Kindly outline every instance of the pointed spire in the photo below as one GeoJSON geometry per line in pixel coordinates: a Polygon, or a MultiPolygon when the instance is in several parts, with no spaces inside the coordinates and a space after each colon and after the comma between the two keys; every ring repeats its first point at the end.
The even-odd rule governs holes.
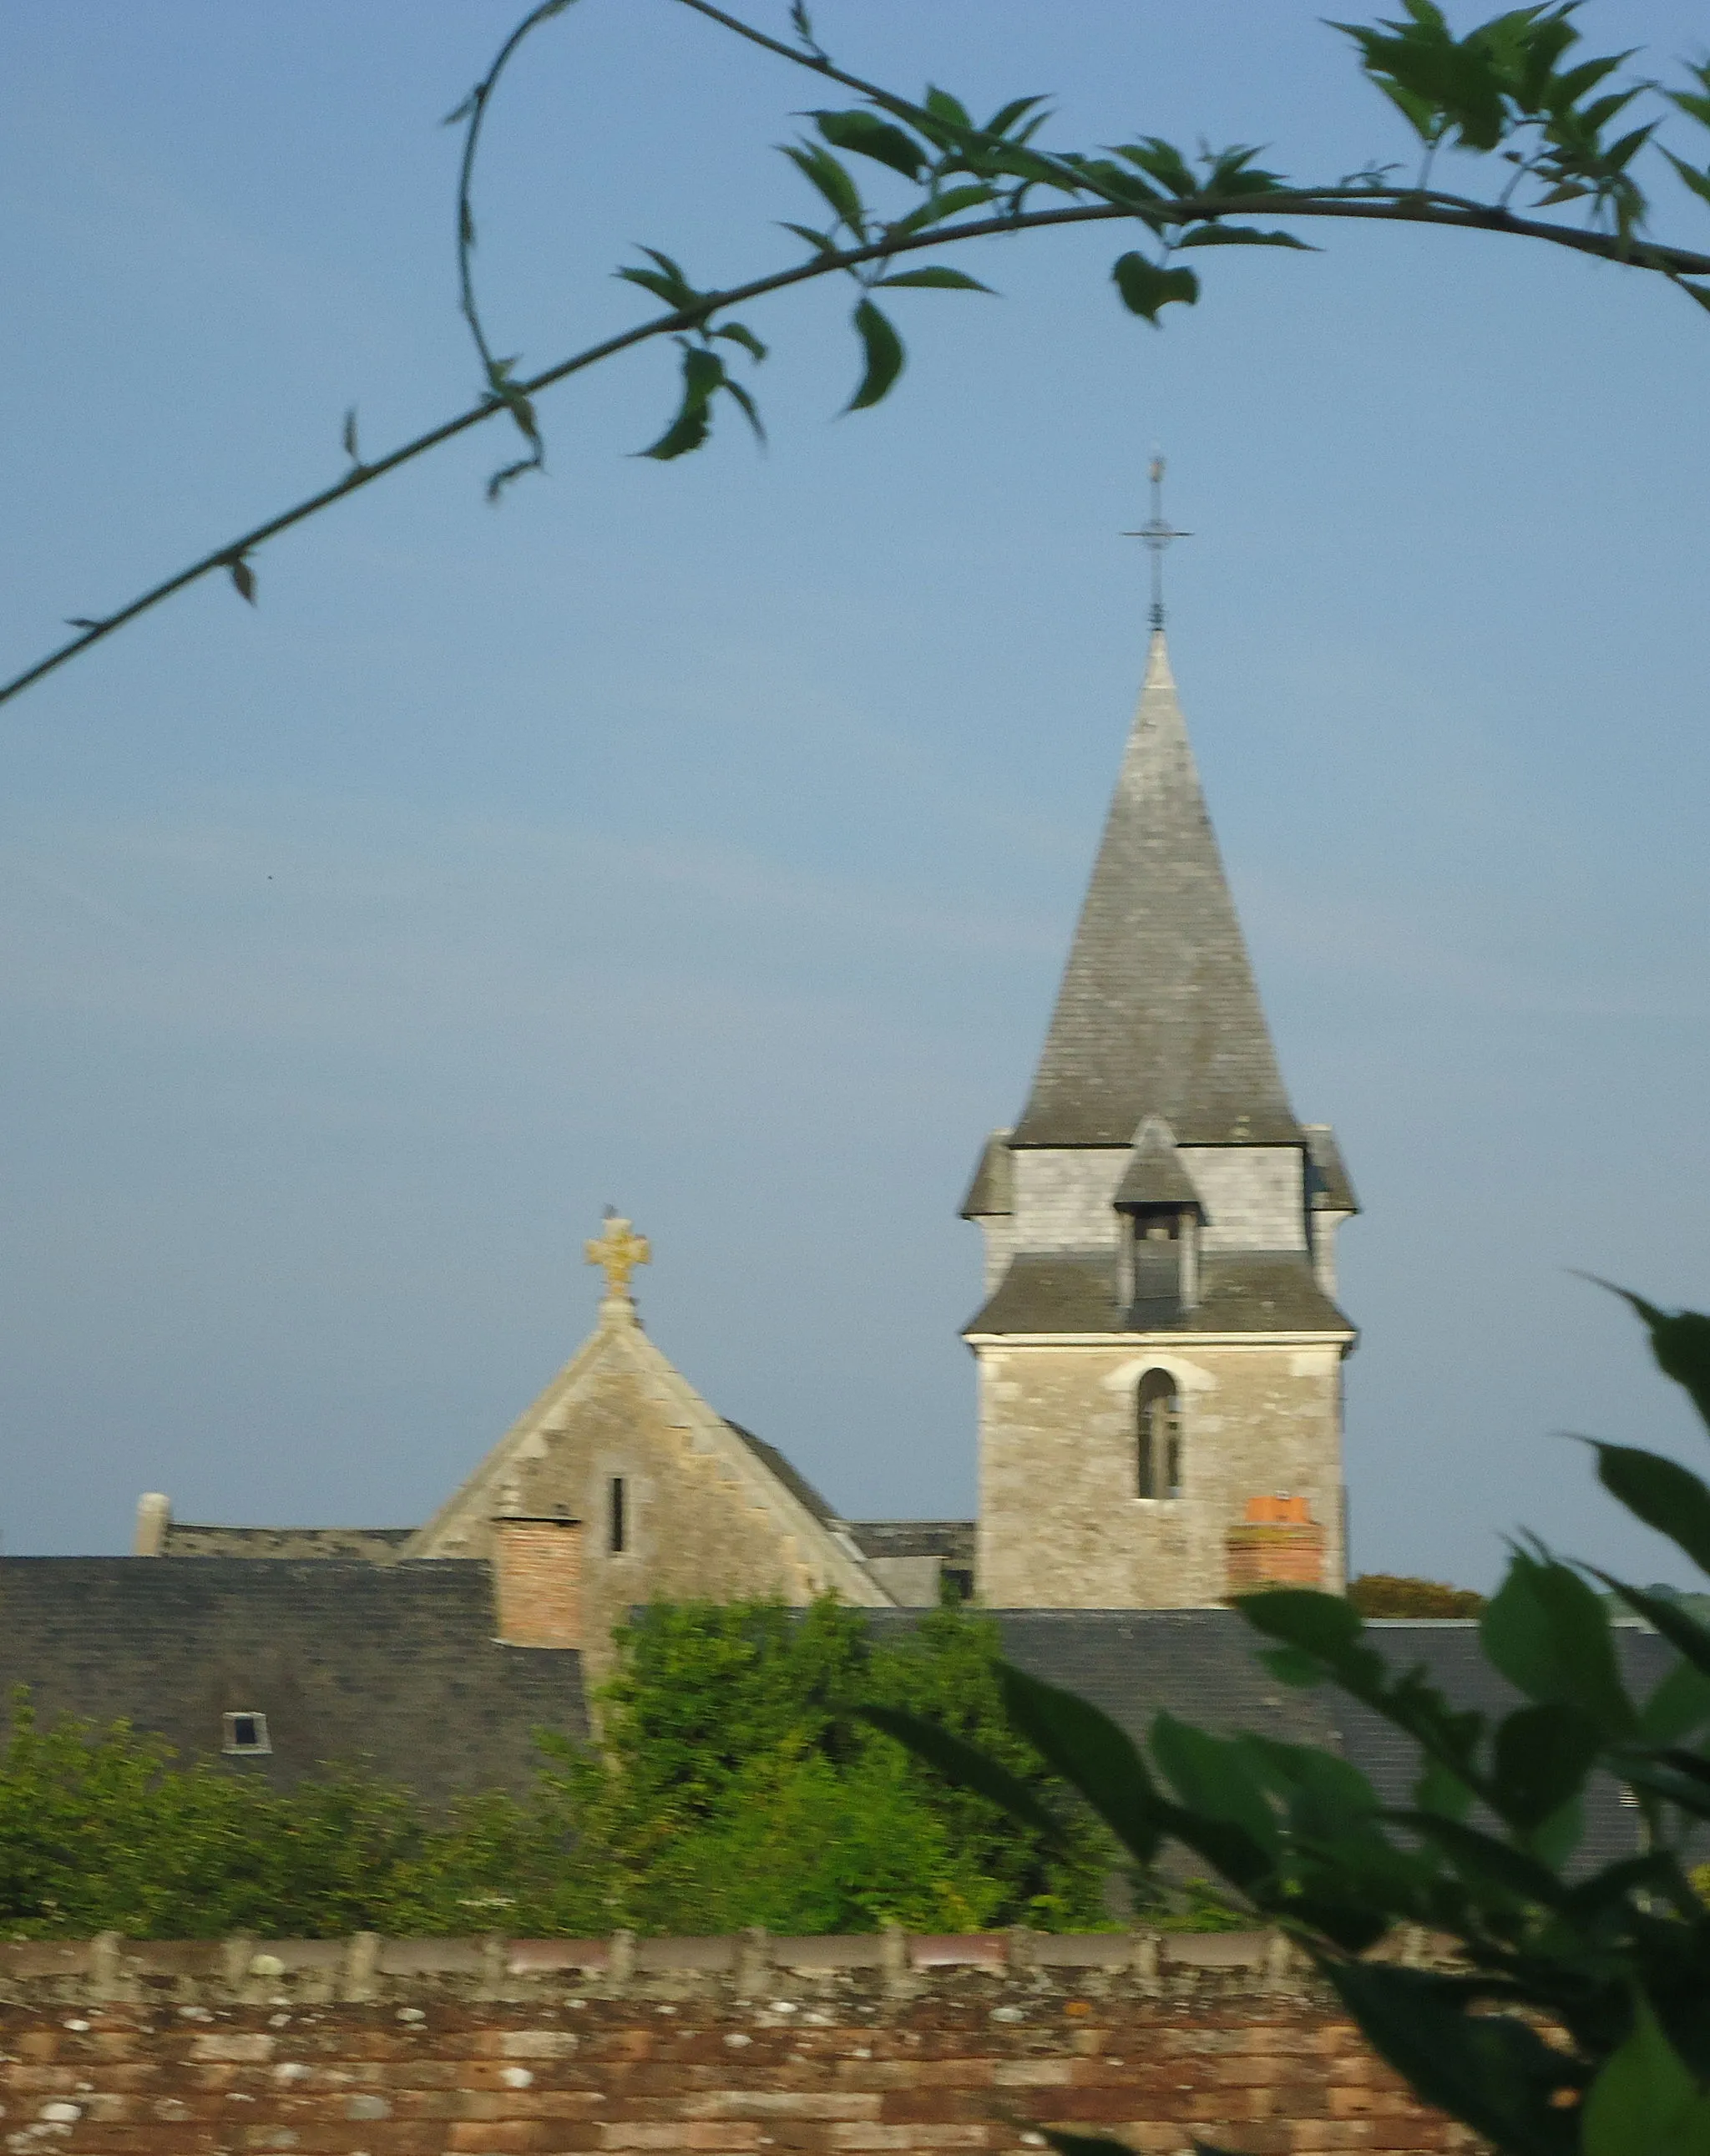
{"type": "Polygon", "coordinates": [[[1019,1147],[1127,1146],[1146,1116],[1163,1117],[1181,1144],[1300,1142],[1204,800],[1162,630],[1153,632],[1138,708],[1031,1095],[1012,1142],[1019,1147]]]}

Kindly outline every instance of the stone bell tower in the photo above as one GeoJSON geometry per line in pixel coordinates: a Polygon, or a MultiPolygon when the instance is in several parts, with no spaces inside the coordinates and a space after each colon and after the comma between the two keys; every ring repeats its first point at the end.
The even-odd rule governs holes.
{"type": "Polygon", "coordinates": [[[987,1301],[965,1331],[979,1368],[980,1490],[977,1579],[989,1607],[1206,1606],[1264,1581],[1343,1588],[1345,1567],[1340,1367],[1357,1336],[1334,1301],[1334,1231],[1358,1209],[1329,1127],[1297,1123],[1286,1093],[1201,791],[1156,608],[1144,686],[1043,1053],[1020,1122],[989,1139],[963,1210],[984,1230],[987,1301]]]}

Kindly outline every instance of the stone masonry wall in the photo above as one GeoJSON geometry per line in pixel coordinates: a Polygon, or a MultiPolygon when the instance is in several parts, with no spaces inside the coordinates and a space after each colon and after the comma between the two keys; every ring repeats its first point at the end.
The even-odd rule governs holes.
{"type": "Polygon", "coordinates": [[[1415,2102],[1271,1936],[906,1938],[897,1933],[863,1938],[560,1941],[123,1942],[0,1944],[0,2147],[15,2156],[550,2156],[575,2151],[1004,2153],[1042,2148],[1041,2125],[1112,2136],[1153,2156],[1179,2156],[1197,2138],[1250,2156],[1323,2156],[1471,2149],[1470,2136],[1415,2102]]]}
{"type": "Polygon", "coordinates": [[[1255,1496],[1286,1491],[1303,1498],[1325,1541],[1324,1587],[1338,1592],[1343,1583],[1339,1352],[1334,1345],[1204,1344],[1185,1336],[1157,1336],[1150,1345],[983,1345],[979,1351],[981,1453],[978,1577],[982,1599],[990,1607],[1194,1607],[1219,1604],[1230,1594],[1227,1538],[1255,1496]],[[1145,1500],[1137,1495],[1136,1396],[1143,1375],[1157,1368],[1173,1379],[1181,1403],[1184,1493],[1180,1500],[1145,1500]]]}

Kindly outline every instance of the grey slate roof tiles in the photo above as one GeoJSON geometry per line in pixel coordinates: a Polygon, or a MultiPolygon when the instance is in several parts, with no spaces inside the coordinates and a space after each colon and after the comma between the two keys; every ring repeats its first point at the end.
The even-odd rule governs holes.
{"type": "Polygon", "coordinates": [[[1108,1254],[1020,1254],[1013,1260],[994,1293],[964,1329],[967,1334],[1101,1334],[1168,1330],[1189,1333],[1322,1332],[1352,1335],[1353,1327],[1318,1285],[1310,1261],[1302,1252],[1208,1252],[1201,1259],[1199,1301],[1189,1311],[1175,1302],[1118,1307],[1114,1257],[1108,1254]]]}
{"type": "Polygon", "coordinates": [[[742,1426],[725,1418],[727,1426],[750,1451],[822,1525],[834,1524],[838,1517],[821,1493],[807,1481],[781,1451],[742,1426]]]}
{"type": "Polygon", "coordinates": [[[958,1566],[971,1567],[974,1561],[977,1524],[974,1521],[903,1521],[846,1522],[842,1524],[866,1558],[937,1557],[958,1566]]]}
{"type": "Polygon", "coordinates": [[[960,1208],[960,1218],[972,1219],[1013,1213],[1013,1162],[1009,1145],[1011,1132],[1006,1129],[995,1132],[986,1140],[968,1192],[960,1208]]]}
{"type": "Polygon", "coordinates": [[[27,1685],[42,1719],[70,1715],[103,1724],[121,1717],[169,1741],[183,1757],[219,1753],[224,1712],[264,1713],[273,1753],[228,1763],[284,1787],[331,1763],[366,1760],[380,1776],[408,1784],[436,1809],[461,1792],[527,1787],[535,1758],[532,1732],[544,1727],[585,1738],[587,1722],[578,1653],[497,1645],[490,1568],[484,1562],[451,1560],[394,1563],[242,1558],[172,1563],[153,1558],[0,1558],[0,1714],[14,1685],[27,1685]]]}
{"type": "MultiPolygon", "coordinates": [[[[23,1683],[44,1721],[68,1713],[100,1724],[123,1718],[172,1743],[184,1757],[218,1754],[223,1713],[263,1712],[274,1752],[223,1763],[285,1786],[333,1762],[363,1760],[439,1808],[465,1791],[526,1788],[536,1759],[532,1733],[542,1727],[587,1738],[581,1656],[573,1651],[508,1647],[493,1641],[490,1568],[473,1560],[407,1561],[384,1568],[360,1561],[229,1558],[176,1565],[147,1558],[0,1558],[0,1702],[23,1683]]],[[[1024,1670],[1092,1701],[1137,1741],[1162,1710],[1224,1735],[1245,1728],[1282,1741],[1337,1748],[1371,1780],[1385,1804],[1405,1803],[1415,1768],[1412,1748],[1379,1718],[1335,1691],[1284,1686],[1258,1661],[1256,1638],[1234,1610],[1023,1609],[993,1611],[1004,1653],[1024,1670]]],[[[1518,1698],[1482,1658],[1476,1624],[1404,1621],[1369,1625],[1368,1639],[1399,1667],[1418,1663],[1456,1703],[1499,1717],[1518,1698]]],[[[1606,1778],[1590,1791],[1582,1861],[1605,1861],[1634,1848],[1636,1817],[1606,1778]]],[[[911,1537],[949,1558],[963,1553],[972,1522],[857,1522],[857,1533],[896,1555],[911,1537]]],[[[1617,1626],[1616,1649],[1630,1691],[1644,1697],[1674,1663],[1667,1643],[1640,1627],[1617,1626]]],[[[880,1637],[918,1622],[918,1612],[875,1609],[866,1618],[880,1637]]]]}
{"type": "Polygon", "coordinates": [[[1173,1134],[1159,1117],[1148,1116],[1137,1134],[1131,1159],[1113,1197],[1117,1208],[1155,1204],[1197,1208],[1203,1216],[1204,1207],[1177,1149],[1173,1134]]]}
{"type": "Polygon", "coordinates": [[[1145,684],[1031,1095],[1013,1140],[1024,1147],[1127,1145],[1144,1115],[1164,1116],[1181,1143],[1297,1143],[1301,1135],[1286,1093],[1211,825],[1160,632],[1153,638],[1145,684]]]}
{"type": "MultiPolygon", "coordinates": [[[[1154,1716],[1163,1711],[1221,1736],[1248,1730],[1274,1740],[1337,1749],[1370,1780],[1384,1804],[1408,1804],[1418,1761],[1414,1748],[1381,1719],[1332,1688],[1296,1689],[1274,1678],[1257,1657],[1263,1644],[1233,1609],[1169,1609],[999,1610],[993,1612],[1004,1656],[1029,1673],[1091,1701],[1137,1743],[1144,1743],[1154,1716]]],[[[1399,1668],[1418,1663],[1456,1704],[1499,1717],[1520,1703],[1519,1696],[1483,1661],[1476,1623],[1396,1621],[1368,1627],[1369,1641],[1399,1668]]],[[[1637,1813],[1621,1804],[1619,1785],[1605,1775],[1587,1790],[1584,1835],[1574,1868],[1586,1869],[1635,1851],[1637,1813]]],[[[1630,1690],[1642,1697],[1673,1664],[1672,1650],[1660,1638],[1635,1627],[1616,1627],[1616,1648],[1630,1690]]],[[[912,1621],[909,1613],[876,1613],[870,1621],[880,1630],[912,1621]]]]}
{"type": "Polygon", "coordinates": [[[1302,1127],[1308,1150],[1310,1201],[1313,1209],[1357,1214],[1360,1209],[1331,1125],[1309,1124],[1302,1127]]]}

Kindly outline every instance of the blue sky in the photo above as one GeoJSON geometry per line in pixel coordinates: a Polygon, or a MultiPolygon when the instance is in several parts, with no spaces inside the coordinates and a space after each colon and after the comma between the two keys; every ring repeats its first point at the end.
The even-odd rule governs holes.
{"type": "MultiPolygon", "coordinates": [[[[164,1488],[186,1518],[404,1522],[425,1516],[577,1345],[596,1297],[579,1247],[610,1200],[654,1237],[644,1316],[690,1378],[860,1515],[965,1513],[973,1505],[973,1383],[958,1330],[978,1301],[977,1239],[954,1212],[983,1132],[1019,1108],[1120,752],[1143,656],[1143,462],[1155,439],[1170,455],[1173,662],[1297,1111],[1338,1124],[1368,1214],[1343,1239],[1355,1563],[1486,1582],[1517,1524],[1655,1577],[1678,1576],[1666,1547],[1618,1523],[1559,1430],[1700,1445],[1628,1321],[1575,1267],[1687,1304],[1709,1301],[1704,591],[1710,321],[1636,277],[1492,241],[1338,229],[1323,254],[1209,257],[1205,301],[1154,334],[1113,301],[1108,234],[990,245],[972,266],[1004,297],[909,296],[905,383],[878,413],[836,419],[856,369],[840,296],[814,290],[756,311],[770,453],[736,429],[674,469],[634,460],[670,407],[668,359],[639,355],[547,400],[552,475],[484,505],[498,438],[454,448],[264,554],[257,610],[211,587],[181,600],[0,713],[2,1531],[9,1551],[121,1549],[138,1491],[164,1488]]],[[[449,110],[510,23],[497,5],[270,8],[154,3],[12,10],[0,31],[4,178],[0,654],[8,662],[336,470],[345,408],[377,450],[467,400],[475,380],[452,304],[449,110]]],[[[500,344],[538,363],[637,315],[610,270],[645,240],[712,283],[783,262],[809,198],[774,151],[814,85],[667,5],[586,0],[541,38],[502,97],[481,189],[482,275],[500,344]]],[[[978,105],[1050,90],[1064,142],[1159,133],[1266,142],[1286,170],[1331,177],[1406,145],[1307,5],[823,0],[818,25],[840,59],[908,87],[936,79],[978,105]]],[[[1702,6],[1593,0],[1590,38],[1696,56],[1710,32],[1702,6]]]]}

